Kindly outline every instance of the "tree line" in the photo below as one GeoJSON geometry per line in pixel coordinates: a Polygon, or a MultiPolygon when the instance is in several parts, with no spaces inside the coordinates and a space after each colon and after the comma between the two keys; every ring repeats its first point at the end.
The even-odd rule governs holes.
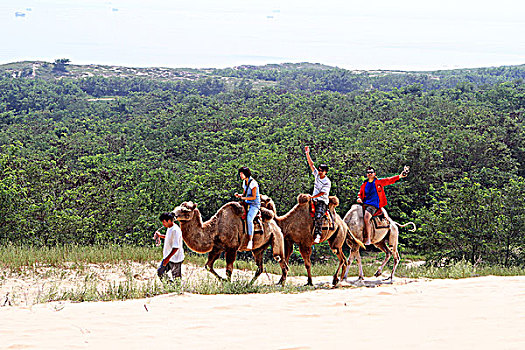
{"type": "Polygon", "coordinates": [[[523,124],[525,101],[525,86],[522,81],[514,80],[482,86],[471,84],[432,89],[410,84],[383,90],[362,88],[347,92],[284,88],[280,86],[256,86],[244,79],[230,86],[219,79],[207,78],[183,83],[98,77],[75,80],[54,80],[0,78],[0,240],[3,244],[16,243],[51,245],[68,243],[87,244],[151,244],[151,234],[158,225],[157,215],[189,199],[197,202],[204,217],[210,217],[238,191],[241,185],[236,171],[242,164],[253,169],[262,191],[274,199],[280,216],[292,208],[298,194],[312,191],[313,180],[304,157],[303,147],[309,144],[315,163],[329,163],[332,193],[340,198],[339,214],[344,215],[355,200],[366,166],[373,165],[381,177],[397,174],[405,164],[412,166],[409,178],[386,188],[390,214],[397,221],[415,220],[419,228],[415,233],[401,232],[401,249],[421,254],[438,264],[463,260],[522,266],[525,262],[524,246],[525,138],[523,124]],[[115,99],[99,100],[110,95],[115,99]]]}

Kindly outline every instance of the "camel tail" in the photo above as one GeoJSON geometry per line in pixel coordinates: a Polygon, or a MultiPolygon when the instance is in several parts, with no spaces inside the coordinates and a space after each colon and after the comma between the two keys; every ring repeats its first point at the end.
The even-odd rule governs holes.
{"type": "Polygon", "coordinates": [[[348,229],[347,232],[347,234],[351,237],[354,242],[355,242],[364,249],[366,250],[366,248],[362,241],[361,241],[354,236],[350,229],[348,229]]]}
{"type": "Polygon", "coordinates": [[[409,231],[414,232],[415,232],[417,228],[416,227],[415,223],[411,222],[409,222],[405,224],[402,224],[404,225],[398,223],[394,221],[394,225],[395,224],[400,227],[403,228],[409,226],[407,225],[412,225],[412,229],[408,229],[409,231]]]}

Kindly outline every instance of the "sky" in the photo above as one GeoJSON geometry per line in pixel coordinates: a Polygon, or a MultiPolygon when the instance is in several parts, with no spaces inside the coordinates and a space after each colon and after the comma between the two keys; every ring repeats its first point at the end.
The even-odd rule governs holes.
{"type": "Polygon", "coordinates": [[[1,0],[0,8],[0,63],[33,60],[53,61],[58,58],[69,58],[73,64],[100,64],[145,67],[165,67],[218,68],[249,64],[256,65],[272,63],[297,62],[319,63],[349,69],[429,70],[525,64],[525,2],[506,0],[491,1],[377,0],[358,1],[326,0],[322,1],[300,0],[148,0],[1,0]]]}

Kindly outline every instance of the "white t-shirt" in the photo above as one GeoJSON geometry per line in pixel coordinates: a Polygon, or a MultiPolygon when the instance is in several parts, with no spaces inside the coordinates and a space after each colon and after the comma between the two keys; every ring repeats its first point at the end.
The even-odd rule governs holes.
{"type": "Polygon", "coordinates": [[[315,200],[320,200],[324,202],[328,205],[329,203],[329,194],[331,186],[331,182],[327,176],[326,176],[322,179],[320,178],[318,170],[314,168],[313,174],[315,177],[314,188],[312,196],[314,196],[322,192],[325,194],[321,196],[314,199],[315,200]]]}
{"type": "Polygon", "coordinates": [[[171,252],[173,248],[178,248],[175,254],[170,258],[170,262],[178,263],[184,261],[184,255],[182,233],[180,227],[174,223],[173,227],[168,228],[166,234],[164,241],[163,252],[163,259],[167,257],[171,252]]]}

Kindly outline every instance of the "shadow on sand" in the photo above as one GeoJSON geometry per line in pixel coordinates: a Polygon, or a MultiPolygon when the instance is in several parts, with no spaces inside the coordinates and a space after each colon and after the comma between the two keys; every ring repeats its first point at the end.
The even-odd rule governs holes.
{"type": "Polygon", "coordinates": [[[362,280],[358,279],[350,280],[350,279],[339,282],[334,288],[345,288],[354,287],[352,288],[361,287],[374,288],[383,285],[406,284],[418,281],[409,279],[399,278],[394,281],[389,278],[382,278],[384,279],[362,280]]]}
{"type": "Polygon", "coordinates": [[[354,279],[356,280],[352,280],[342,281],[339,283],[340,287],[365,287],[372,288],[380,286],[385,284],[390,285],[394,284],[393,283],[392,279],[380,279],[370,280],[354,279]]]}

